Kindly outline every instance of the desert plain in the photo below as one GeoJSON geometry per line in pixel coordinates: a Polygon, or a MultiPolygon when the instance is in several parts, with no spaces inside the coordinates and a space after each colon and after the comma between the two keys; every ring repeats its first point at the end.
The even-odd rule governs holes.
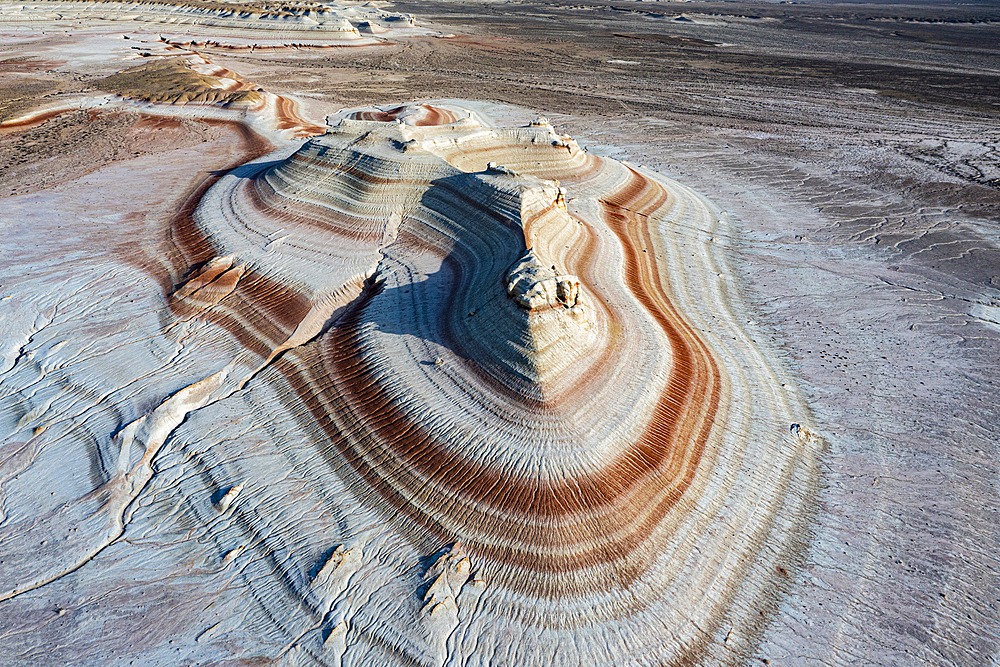
{"type": "Polygon", "coordinates": [[[998,443],[1000,436],[1000,10],[994,3],[660,2],[159,2],[1,1],[0,21],[0,664],[18,665],[994,665],[1000,658],[998,443]]]}

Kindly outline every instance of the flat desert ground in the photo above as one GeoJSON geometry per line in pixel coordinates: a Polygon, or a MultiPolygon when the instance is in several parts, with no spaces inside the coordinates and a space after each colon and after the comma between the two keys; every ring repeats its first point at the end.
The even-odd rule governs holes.
{"type": "MultiPolygon", "coordinates": [[[[0,1],[0,663],[7,665],[995,665],[1000,660],[1000,10],[994,2],[406,1],[328,5],[313,4],[0,1]],[[303,188],[327,188],[322,201],[363,196],[365,187],[328,184],[322,133],[358,127],[357,154],[403,154],[405,139],[437,156],[431,184],[473,173],[451,194],[506,193],[481,202],[484,212],[545,194],[577,220],[613,200],[538,162],[509,169],[534,144],[524,132],[565,147],[566,158],[606,165],[607,174],[634,174],[700,211],[649,237],[650,254],[674,264],[649,275],[724,371],[718,384],[728,417],[649,545],[620,542],[611,528],[587,533],[615,565],[562,571],[561,533],[540,519],[529,547],[479,541],[473,501],[450,525],[403,473],[362,466],[338,444],[339,396],[350,392],[332,380],[326,385],[317,358],[347,373],[335,351],[348,323],[386,349],[431,338],[342,315],[296,262],[348,251],[296,247],[293,220],[274,207],[274,218],[238,228],[244,188],[311,142],[319,142],[305,181],[271,180],[270,191],[293,198],[303,188]],[[435,131],[406,123],[429,109],[469,116],[466,125],[435,131]],[[499,158],[467,156],[444,139],[481,134],[499,158]],[[285,326],[269,290],[304,302],[305,319],[285,326]],[[211,298],[215,275],[232,276],[229,292],[211,298]],[[311,26],[342,20],[348,32],[318,34],[311,26]]],[[[372,375],[400,394],[448,372],[459,345],[429,355],[383,359],[372,375]]],[[[573,273],[630,294],[628,247],[598,252],[573,273]]],[[[598,320],[580,330],[613,338],[629,360],[678,358],[659,351],[654,325],[649,340],[598,320]]],[[[495,466],[517,461],[559,478],[542,434],[504,444],[495,466]]],[[[607,370],[610,397],[634,393],[641,405],[647,369],[639,364],[607,370]]],[[[374,272],[359,269],[351,296],[373,305],[410,283],[372,287],[374,272]]],[[[403,247],[407,214],[378,216],[381,248],[403,247]]],[[[596,385],[585,377],[564,398],[583,416],[596,385]]],[[[551,393],[540,350],[526,379],[551,393]]],[[[649,417],[607,408],[622,433],[649,417]]],[[[485,262],[471,250],[455,275],[476,275],[485,262]]],[[[434,285],[434,272],[411,270],[413,285],[434,285]]],[[[636,214],[639,225],[659,225],[659,213],[636,214]]],[[[429,410],[421,420],[428,429],[446,419],[429,410]]],[[[356,166],[374,184],[382,166],[356,166]]],[[[398,267],[427,239],[398,251],[398,267]]]]}

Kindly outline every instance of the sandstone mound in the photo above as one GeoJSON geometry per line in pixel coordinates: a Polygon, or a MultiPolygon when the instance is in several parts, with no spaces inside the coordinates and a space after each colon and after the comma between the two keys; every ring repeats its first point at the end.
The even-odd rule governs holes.
{"type": "Polygon", "coordinates": [[[456,110],[433,106],[426,104],[418,105],[403,105],[388,109],[374,108],[359,110],[350,114],[349,118],[355,120],[371,120],[385,122],[397,120],[409,125],[424,126],[449,124],[469,115],[456,110]]]}
{"type": "Polygon", "coordinates": [[[234,90],[223,86],[219,78],[199,73],[189,67],[184,58],[174,57],[150,62],[128,69],[100,80],[97,84],[100,88],[124,97],[147,101],[180,104],[192,102],[211,103],[227,105],[234,104],[250,106],[263,104],[264,97],[259,90],[234,90]]]}
{"type": "Polygon", "coordinates": [[[468,118],[434,126],[416,121],[449,112],[418,106],[355,114],[368,120],[346,119],[281,162],[249,165],[220,181],[173,231],[182,262],[200,267],[171,295],[171,309],[179,320],[205,319],[223,327],[271,376],[318,453],[308,462],[313,490],[352,516],[374,517],[326,536],[340,545],[313,575],[270,559],[278,524],[281,544],[310,544],[317,539],[309,521],[286,521],[292,498],[257,507],[240,520],[253,558],[273,564],[248,579],[268,617],[281,625],[307,608],[312,632],[289,620],[286,631],[326,665],[363,646],[368,664],[470,664],[502,654],[506,664],[672,664],[725,661],[746,652],[803,545],[802,533],[814,489],[820,443],[807,426],[807,413],[769,351],[754,340],[725,258],[728,218],[696,192],[649,171],[589,155],[542,119],[520,129],[489,129],[468,118]]]}

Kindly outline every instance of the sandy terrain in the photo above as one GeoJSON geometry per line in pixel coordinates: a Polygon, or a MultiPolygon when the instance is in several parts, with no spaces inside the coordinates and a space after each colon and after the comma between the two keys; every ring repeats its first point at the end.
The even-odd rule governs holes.
{"type": "MultiPolygon", "coordinates": [[[[120,430],[227,361],[229,340],[204,322],[172,327],[166,300],[190,269],[170,261],[177,220],[222,173],[252,158],[283,159],[342,110],[377,104],[386,110],[412,100],[461,100],[500,125],[522,124],[542,113],[589,152],[653,169],[709,197],[737,227],[726,246],[734,284],[751,310],[749,327],[798,385],[825,445],[806,543],[796,562],[777,573],[781,591],[755,611],[761,620],[735,664],[808,665],[990,665],[1000,653],[998,473],[1000,350],[1000,11],[987,2],[962,4],[671,2],[454,2],[396,2],[385,11],[416,16],[416,25],[371,47],[254,49],[170,45],[153,25],[51,22],[42,30],[0,16],[0,345],[0,568],[0,663],[15,664],[381,664],[361,646],[340,650],[336,608],[317,621],[296,593],[332,556],[336,531],[369,529],[316,489],[322,466],[308,455],[311,431],[276,373],[265,372],[236,394],[187,415],[128,488],[105,488],[119,458],[120,430]],[[106,82],[126,69],[171,56],[187,58],[193,92],[264,91],[257,106],[167,105],[162,85],[146,97],[106,82]],[[226,491],[243,483],[242,498],[300,497],[295,512],[258,515],[266,532],[216,509],[226,491]],[[122,505],[119,532],[107,533],[104,506],[122,505]]],[[[409,542],[382,537],[379,549],[418,552],[409,542]]],[[[723,647],[729,638],[723,631],[707,639],[723,647]]]]}

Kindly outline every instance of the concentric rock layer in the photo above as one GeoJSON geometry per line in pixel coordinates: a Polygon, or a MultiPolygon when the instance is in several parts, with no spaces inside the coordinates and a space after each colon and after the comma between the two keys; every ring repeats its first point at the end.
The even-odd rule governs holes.
{"type": "MultiPolygon", "coordinates": [[[[426,585],[365,621],[341,619],[329,629],[327,642],[365,642],[389,661],[437,664],[680,664],[696,660],[727,661],[745,653],[800,551],[815,481],[819,441],[809,431],[807,412],[745,311],[725,257],[731,231],[726,215],[692,190],[644,169],[589,155],[542,119],[520,129],[491,129],[463,110],[420,106],[358,111],[284,160],[252,163],[223,178],[173,231],[181,262],[198,267],[170,299],[179,319],[208,318],[239,339],[253,368],[273,361],[327,467],[386,532],[437,558],[431,568],[402,558],[389,569],[426,571],[426,585]]],[[[345,580],[313,610],[319,622],[366,587],[345,580]]],[[[308,589],[357,557],[347,538],[308,589]]]]}

